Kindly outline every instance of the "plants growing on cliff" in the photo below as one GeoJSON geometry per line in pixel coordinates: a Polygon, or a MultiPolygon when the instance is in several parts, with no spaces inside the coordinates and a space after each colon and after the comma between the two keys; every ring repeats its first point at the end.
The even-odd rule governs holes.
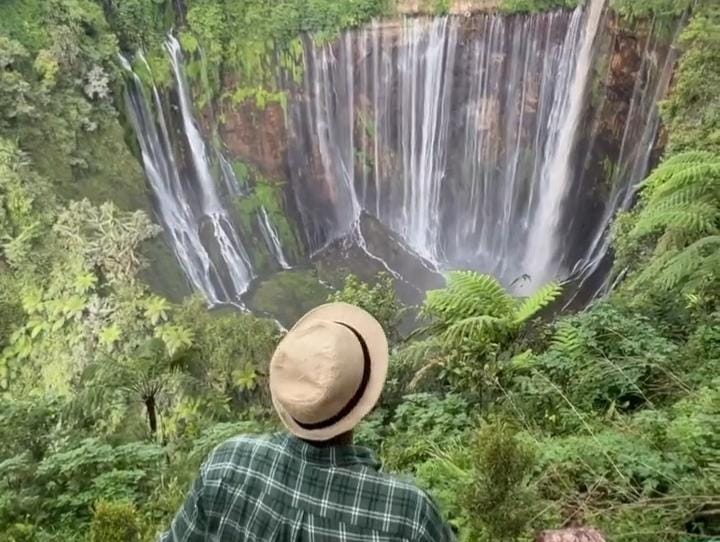
{"type": "Polygon", "coordinates": [[[672,93],[662,105],[663,118],[668,127],[670,153],[695,150],[720,151],[720,96],[716,90],[720,84],[720,7],[712,0],[702,0],[696,3],[695,13],[680,38],[680,45],[685,52],[680,60],[675,83],[672,93]]]}
{"type": "Polygon", "coordinates": [[[631,20],[648,19],[671,20],[677,18],[690,9],[694,5],[694,0],[644,0],[640,1],[634,0],[612,0],[610,5],[614,9],[623,17],[631,20]]]}
{"type": "Polygon", "coordinates": [[[301,61],[297,53],[297,39],[302,32],[314,33],[321,39],[329,39],[345,29],[357,26],[385,12],[389,8],[387,0],[283,0],[276,2],[268,2],[264,0],[248,0],[241,2],[220,2],[216,0],[195,0],[188,3],[187,28],[183,31],[192,35],[207,57],[207,65],[212,71],[209,79],[214,95],[218,96],[222,81],[221,71],[228,70],[241,75],[241,86],[236,93],[236,97],[253,98],[257,96],[261,98],[275,97],[275,55],[279,55],[286,69],[293,64],[291,72],[296,72],[296,64],[301,61]]]}
{"type": "Polygon", "coordinates": [[[506,13],[533,13],[557,9],[571,9],[577,7],[581,0],[502,0],[501,4],[501,10],[506,13]]]}

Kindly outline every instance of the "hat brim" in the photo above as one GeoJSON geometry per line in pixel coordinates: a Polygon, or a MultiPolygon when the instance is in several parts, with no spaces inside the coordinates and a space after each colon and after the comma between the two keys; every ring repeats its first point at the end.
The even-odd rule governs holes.
{"type": "Polygon", "coordinates": [[[370,359],[370,376],[364,393],[354,408],[345,416],[334,424],[322,428],[309,430],[301,427],[276,399],[271,387],[271,394],[274,407],[286,428],[295,435],[303,439],[314,441],[325,441],[352,430],[376,405],[382,393],[387,376],[389,360],[388,342],[384,330],[378,321],[366,311],[353,305],[338,302],[322,305],[305,314],[293,327],[290,332],[300,329],[317,321],[330,321],[343,323],[351,327],[361,335],[366,343],[370,359]]]}

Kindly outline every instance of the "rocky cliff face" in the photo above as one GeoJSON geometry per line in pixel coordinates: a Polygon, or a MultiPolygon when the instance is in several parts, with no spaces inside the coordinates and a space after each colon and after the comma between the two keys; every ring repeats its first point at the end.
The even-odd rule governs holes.
{"type": "MultiPolygon", "coordinates": [[[[293,45],[293,65],[284,57],[277,67],[275,88],[247,88],[237,74],[226,70],[207,107],[192,107],[190,85],[182,73],[190,58],[171,37],[169,41],[175,84],[165,91],[136,92],[133,110],[146,150],[146,172],[155,173],[151,185],[163,218],[174,225],[176,254],[191,277],[220,302],[238,299],[252,282],[278,270],[300,265],[333,266],[356,255],[375,267],[395,273],[419,300],[427,282],[416,268],[471,268],[496,275],[523,293],[548,280],[574,278],[590,298],[606,283],[610,225],[616,212],[632,204],[635,188],[655,159],[662,140],[656,105],[670,86],[675,56],[669,45],[673,36],[641,24],[631,29],[605,10],[603,0],[591,0],[585,7],[572,11],[510,16],[483,12],[494,6],[480,2],[456,3],[453,9],[473,8],[459,16],[390,18],[347,33],[332,42],[306,35],[293,45]],[[245,264],[247,281],[232,279],[239,262],[245,264]],[[146,102],[154,95],[155,108],[146,102]],[[206,277],[207,268],[219,271],[206,277]]],[[[400,7],[416,14],[423,5],[407,3],[400,7]]]]}
{"type": "MultiPolygon", "coordinates": [[[[593,136],[602,138],[604,148],[617,147],[631,109],[638,104],[632,104],[633,92],[639,80],[654,76],[648,71],[659,66],[648,65],[653,61],[648,55],[664,58],[668,51],[670,41],[666,35],[660,37],[654,36],[649,25],[644,24],[631,28],[626,25],[615,15],[607,18],[602,34],[603,43],[601,47],[607,52],[604,65],[596,66],[597,85],[593,95],[595,109],[599,111],[593,136]]],[[[252,164],[269,177],[280,179],[286,177],[288,168],[287,163],[288,133],[283,105],[277,102],[270,102],[259,108],[251,98],[240,104],[214,104],[215,111],[204,111],[204,119],[207,130],[215,122],[222,140],[231,158],[244,160],[252,164]]],[[[477,13],[495,9],[500,3],[496,0],[471,0],[453,2],[451,13],[470,14],[465,27],[470,38],[478,32],[477,13]]],[[[427,13],[429,8],[420,0],[410,0],[399,3],[398,13],[412,15],[427,13]]],[[[233,91],[239,84],[233,73],[225,77],[223,91],[233,91]]],[[[400,21],[388,20],[382,24],[387,35],[400,29],[400,21]]],[[[531,95],[528,99],[528,105],[532,108],[534,99],[531,95]]]]}

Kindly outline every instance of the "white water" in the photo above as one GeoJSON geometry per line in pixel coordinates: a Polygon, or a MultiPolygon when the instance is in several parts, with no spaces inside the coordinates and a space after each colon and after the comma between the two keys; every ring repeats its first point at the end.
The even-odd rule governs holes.
{"type": "MultiPolygon", "coordinates": [[[[172,37],[166,42],[173,68],[180,107],[180,115],[192,166],[189,171],[178,164],[176,141],[168,128],[172,124],[157,88],[153,85],[151,91],[155,109],[154,114],[144,92],[142,83],[123,58],[123,64],[130,74],[128,90],[128,107],[142,153],[143,163],[152,192],[156,211],[181,266],[194,288],[202,292],[211,304],[237,303],[254,276],[247,252],[219,198],[206,147],[196,126],[182,66],[183,59],[178,42],[172,37]]],[[[225,179],[232,170],[225,167],[222,174],[225,179]]]]}
{"type": "MultiPolygon", "coordinates": [[[[387,226],[402,236],[414,250],[443,268],[468,267],[495,274],[507,283],[528,274],[530,290],[553,278],[566,278],[576,271],[592,273],[608,252],[608,225],[615,213],[631,204],[633,184],[646,173],[658,128],[657,110],[645,106],[630,109],[623,133],[642,133],[623,142],[619,161],[624,166],[621,178],[616,179],[603,210],[586,211],[591,187],[584,181],[589,158],[588,137],[594,137],[588,119],[589,96],[596,68],[605,64],[598,47],[606,0],[591,0],[575,10],[523,16],[476,15],[469,20],[459,17],[406,19],[400,22],[376,22],[361,30],[349,32],[333,44],[305,40],[304,83],[300,89],[290,85],[288,162],[294,192],[309,246],[316,251],[335,239],[348,235],[362,210],[376,216],[387,226]]],[[[631,104],[648,104],[666,92],[667,85],[640,69],[631,104]]],[[[652,46],[644,51],[643,63],[657,53],[652,46]]],[[[589,170],[602,169],[602,164],[590,164],[589,170]]]]}
{"type": "MultiPolygon", "coordinates": [[[[660,58],[663,68],[656,70],[656,43],[648,37],[622,133],[617,174],[607,193],[589,214],[585,192],[595,189],[583,176],[599,164],[589,164],[589,93],[596,69],[606,60],[598,54],[605,0],[591,0],[575,10],[514,17],[494,15],[406,19],[399,23],[375,22],[361,30],[345,33],[335,44],[305,39],[304,77],[299,89],[289,82],[287,172],[311,255],[341,237],[368,251],[358,224],[363,211],[374,215],[438,268],[467,267],[493,273],[509,284],[528,274],[531,290],[546,281],[575,274],[591,276],[606,259],[609,248],[608,228],[616,212],[631,205],[636,184],[646,174],[659,126],[656,104],[669,87],[674,57],[660,58]]],[[[171,37],[166,46],[173,66],[179,116],[154,87],[146,92],[134,75],[129,86],[129,104],[158,214],[189,281],[213,303],[237,302],[255,274],[241,236],[223,205],[222,196],[244,197],[252,188],[238,181],[229,162],[204,142],[194,117],[179,44],[171,37]]],[[[269,213],[261,206],[254,221],[270,254],[284,270],[290,267],[269,213]]]]}
{"type": "MultiPolygon", "coordinates": [[[[554,102],[549,129],[549,137],[545,152],[546,156],[539,180],[540,195],[537,210],[529,227],[530,234],[525,259],[525,269],[532,270],[531,278],[536,287],[556,278],[560,272],[562,233],[559,229],[562,206],[573,183],[572,154],[577,137],[593,60],[593,48],[600,25],[606,0],[589,0],[584,28],[579,39],[580,47],[577,56],[565,55],[570,57],[563,67],[567,71],[568,65],[575,66],[567,90],[554,102]]],[[[577,47],[577,40],[570,31],[564,47],[573,50],[577,47]]]]}
{"type": "Polygon", "coordinates": [[[284,269],[290,269],[291,267],[287,261],[283,251],[279,236],[271,221],[265,206],[261,206],[260,211],[258,214],[258,219],[263,237],[268,248],[280,266],[284,269]]]}

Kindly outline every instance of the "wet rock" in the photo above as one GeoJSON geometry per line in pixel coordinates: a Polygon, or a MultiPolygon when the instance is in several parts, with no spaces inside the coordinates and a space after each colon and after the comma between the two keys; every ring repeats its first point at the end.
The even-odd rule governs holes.
{"type": "Polygon", "coordinates": [[[348,236],[332,243],[315,256],[313,260],[322,278],[337,288],[341,287],[345,277],[351,272],[364,281],[372,283],[381,271],[392,275],[400,298],[406,304],[413,305],[422,302],[426,290],[443,287],[444,278],[433,266],[410,249],[399,236],[387,228],[373,216],[363,212],[360,218],[358,231],[351,232],[348,236]]]}

